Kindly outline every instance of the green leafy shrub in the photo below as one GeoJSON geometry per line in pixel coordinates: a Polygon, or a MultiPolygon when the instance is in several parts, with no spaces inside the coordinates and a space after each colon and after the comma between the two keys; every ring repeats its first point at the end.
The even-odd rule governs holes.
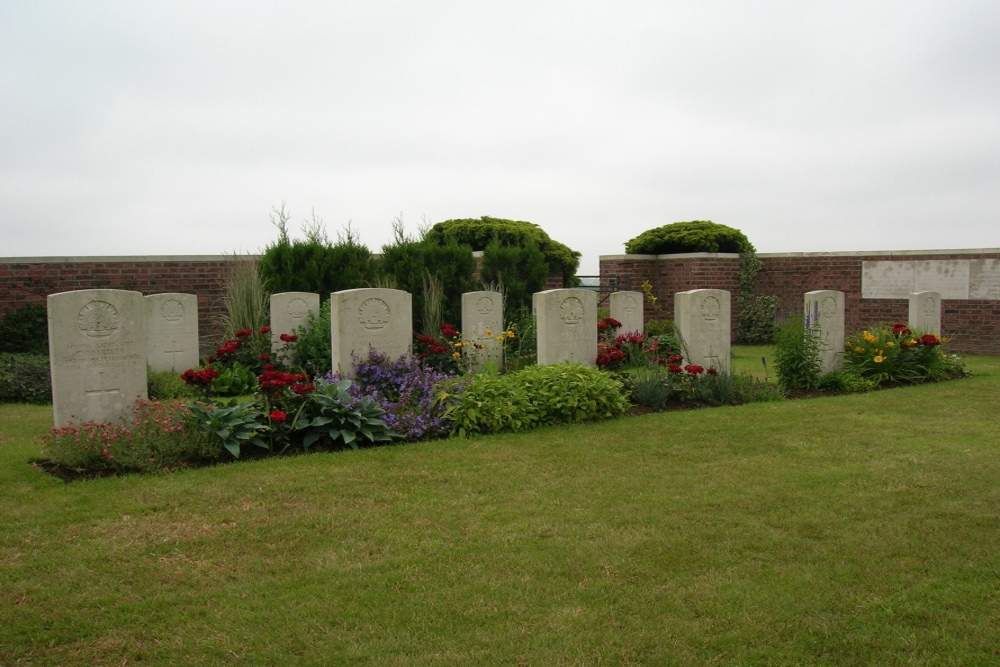
{"type": "Polygon", "coordinates": [[[818,385],[819,391],[837,393],[835,392],[862,393],[872,391],[878,388],[878,384],[875,380],[862,377],[849,370],[838,371],[840,372],[828,373],[820,378],[818,385]]]}
{"type": "Polygon", "coordinates": [[[47,309],[45,305],[39,304],[25,304],[12,311],[7,311],[0,321],[0,353],[22,353],[40,355],[48,355],[47,309]]]}
{"type": "Polygon", "coordinates": [[[291,239],[288,230],[289,215],[283,206],[274,210],[271,220],[278,230],[278,239],[265,248],[260,258],[260,275],[265,288],[271,293],[300,291],[318,293],[324,301],[331,292],[371,286],[377,273],[377,264],[369,249],[359,242],[353,230],[348,226],[342,234],[338,234],[336,243],[330,243],[321,221],[314,216],[312,222],[303,226],[305,240],[291,239]]]}
{"type": "Polygon", "coordinates": [[[772,402],[781,401],[787,398],[785,391],[778,385],[760,380],[749,374],[739,373],[732,376],[735,385],[736,401],[741,404],[764,402],[772,402]]]}
{"type": "Polygon", "coordinates": [[[777,369],[779,386],[785,391],[800,390],[818,390],[821,373],[820,355],[822,342],[814,327],[807,327],[800,316],[794,314],[778,326],[775,343],[775,361],[777,369]]]}
{"type": "Polygon", "coordinates": [[[550,269],[545,256],[534,240],[529,237],[520,245],[506,244],[498,239],[491,241],[483,251],[481,274],[482,282],[500,284],[504,293],[505,313],[511,313],[532,307],[533,294],[544,289],[550,273],[550,269]]]}
{"type": "Polygon", "coordinates": [[[150,399],[162,401],[173,399],[187,399],[194,398],[197,394],[194,388],[184,381],[178,373],[172,370],[160,371],[147,370],[147,394],[150,399]]]}
{"type": "Polygon", "coordinates": [[[506,333],[508,337],[504,344],[504,368],[508,371],[513,371],[525,368],[536,363],[537,359],[537,321],[531,308],[522,308],[515,311],[508,316],[509,322],[506,333]]]}
{"type": "Polygon", "coordinates": [[[451,240],[442,244],[406,239],[398,235],[396,241],[390,245],[383,246],[379,262],[379,271],[399,289],[409,292],[413,299],[414,328],[418,331],[433,331],[439,323],[424,323],[426,293],[424,289],[430,276],[441,289],[440,315],[444,321],[461,322],[461,294],[472,291],[475,261],[470,247],[451,240]]]}
{"type": "Polygon", "coordinates": [[[309,311],[307,325],[296,329],[294,333],[297,337],[295,349],[295,357],[297,365],[303,367],[311,376],[321,376],[331,371],[332,357],[331,326],[331,301],[327,299],[321,303],[319,315],[309,311]]]}
{"type": "Polygon", "coordinates": [[[691,221],[674,223],[646,231],[626,243],[626,252],[630,254],[653,254],[651,255],[700,252],[717,253],[739,253],[753,251],[753,247],[745,235],[739,230],[709,221],[691,221]]]}
{"type": "Polygon", "coordinates": [[[360,444],[374,444],[391,441],[393,436],[383,418],[384,412],[375,400],[368,396],[352,397],[348,392],[352,380],[344,380],[329,384],[321,384],[312,392],[307,395],[304,404],[292,423],[291,428],[301,432],[303,448],[307,450],[317,442],[333,447],[344,445],[357,450],[360,444]]]}
{"type": "Polygon", "coordinates": [[[670,319],[651,319],[644,324],[644,332],[647,336],[654,337],[662,337],[667,336],[672,337],[676,337],[676,328],[674,322],[670,319]]]}
{"type": "Polygon", "coordinates": [[[199,433],[209,441],[224,448],[235,458],[239,458],[244,445],[252,444],[264,450],[271,450],[267,435],[267,416],[255,401],[240,401],[234,398],[227,401],[213,401],[209,402],[193,401],[186,404],[185,427],[199,433]]]}
{"type": "MultiPolygon", "coordinates": [[[[479,374],[470,378],[449,410],[453,433],[461,437],[478,434],[525,430],[551,424],[574,423],[621,417],[628,406],[621,382],[609,374],[579,364],[563,363],[554,365],[532,366],[505,375],[479,374]]],[[[449,400],[456,398],[447,392],[442,392],[438,399],[449,400]]]]}
{"type": "Polygon", "coordinates": [[[771,344],[774,338],[779,299],[775,296],[756,294],[756,278],[762,265],[753,250],[740,252],[737,281],[738,285],[734,301],[738,315],[738,322],[735,333],[736,342],[743,344],[771,344]]]}
{"type": "Polygon", "coordinates": [[[48,356],[17,353],[19,354],[0,354],[0,403],[20,403],[43,404],[52,402],[51,380],[48,356]]]}
{"type": "Polygon", "coordinates": [[[470,246],[473,250],[484,251],[489,244],[496,240],[503,246],[524,246],[530,238],[544,255],[549,268],[548,274],[561,273],[566,287],[575,287],[580,283],[576,275],[579,265],[581,253],[572,250],[567,246],[554,240],[535,223],[485,217],[478,219],[453,219],[437,223],[428,230],[425,237],[427,241],[443,245],[453,240],[458,243],[470,246]]]}
{"type": "Polygon", "coordinates": [[[873,381],[878,385],[890,383],[913,383],[940,380],[964,375],[960,358],[947,354],[944,348],[948,339],[941,338],[936,334],[913,331],[906,324],[897,323],[891,326],[887,325],[874,326],[846,338],[845,345],[844,369],[859,377],[873,381]]]}

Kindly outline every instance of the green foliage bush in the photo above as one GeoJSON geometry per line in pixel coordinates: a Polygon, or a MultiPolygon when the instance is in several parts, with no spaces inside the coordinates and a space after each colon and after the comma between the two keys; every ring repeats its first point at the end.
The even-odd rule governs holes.
{"type": "Polygon", "coordinates": [[[690,221],[673,223],[646,231],[626,243],[626,252],[630,254],[653,254],[651,255],[700,252],[719,253],[739,253],[753,251],[753,247],[745,235],[739,230],[709,221],[690,221]]]}
{"type": "Polygon", "coordinates": [[[0,354],[0,403],[17,403],[46,404],[52,402],[51,381],[48,356],[33,354],[12,354],[0,354]]]}
{"type": "Polygon", "coordinates": [[[520,245],[506,245],[497,238],[490,242],[483,251],[481,277],[484,283],[502,285],[505,302],[505,313],[512,313],[532,307],[533,294],[543,290],[549,277],[550,269],[544,254],[533,239],[528,238],[520,245]]]}
{"type": "Polygon", "coordinates": [[[235,458],[239,458],[245,445],[252,444],[262,449],[269,450],[271,445],[267,439],[267,416],[255,400],[244,401],[235,398],[225,401],[219,400],[203,402],[199,401],[191,401],[186,406],[185,427],[188,431],[197,433],[210,442],[224,448],[235,458]]]}
{"type": "Polygon", "coordinates": [[[800,315],[792,315],[778,326],[775,341],[775,361],[777,369],[779,386],[785,391],[796,390],[818,390],[821,375],[820,355],[822,343],[815,327],[807,327],[800,315]]]}
{"type": "Polygon", "coordinates": [[[0,321],[0,353],[22,353],[40,355],[48,355],[47,309],[45,305],[39,304],[26,304],[14,310],[8,311],[0,321]]]}
{"type": "Polygon", "coordinates": [[[466,292],[473,291],[473,275],[475,271],[475,261],[470,247],[451,239],[442,244],[421,240],[404,239],[398,236],[394,243],[383,247],[378,263],[380,274],[390,280],[396,288],[411,293],[413,302],[414,330],[436,329],[437,323],[423,323],[426,302],[425,283],[428,276],[433,277],[442,288],[441,314],[446,322],[461,322],[461,295],[466,292]]]}
{"type": "Polygon", "coordinates": [[[305,240],[291,239],[287,230],[288,216],[283,207],[275,210],[272,220],[278,230],[278,239],[264,250],[260,259],[260,275],[266,289],[271,293],[298,291],[319,293],[324,300],[331,292],[371,286],[377,274],[377,264],[368,248],[358,241],[353,231],[348,227],[333,244],[328,240],[321,221],[314,218],[312,225],[304,225],[305,240]]]}
{"type": "Polygon", "coordinates": [[[756,279],[762,265],[755,252],[751,250],[740,253],[737,280],[738,284],[734,301],[739,318],[735,333],[736,342],[742,344],[771,344],[774,339],[777,311],[779,302],[777,297],[768,295],[758,295],[756,291],[756,279]]]}
{"type": "Polygon", "coordinates": [[[295,363],[312,376],[322,376],[331,371],[332,357],[331,326],[330,312],[331,308],[330,300],[327,299],[321,303],[319,315],[309,311],[307,325],[296,329],[294,333],[298,338],[295,344],[295,363]]]}
{"type": "Polygon", "coordinates": [[[307,395],[302,407],[290,427],[301,432],[303,448],[307,450],[317,442],[334,447],[344,445],[357,450],[361,444],[375,444],[392,441],[392,434],[383,418],[384,412],[375,400],[367,396],[355,398],[347,394],[352,380],[343,380],[335,383],[319,385],[314,392],[307,395]]]}
{"type": "MultiPolygon", "coordinates": [[[[478,434],[525,430],[545,425],[586,422],[621,417],[628,407],[621,382],[609,374],[581,364],[564,363],[555,365],[531,366],[505,375],[481,374],[471,376],[447,414],[452,421],[452,433],[462,437],[478,434]]],[[[456,397],[443,391],[440,400],[450,400],[456,397]]]]}
{"type": "Polygon", "coordinates": [[[524,221],[516,221],[483,216],[479,219],[453,219],[437,223],[428,230],[425,237],[427,241],[443,245],[452,240],[470,246],[473,250],[482,251],[496,239],[503,246],[523,246],[530,238],[546,258],[550,274],[557,273],[561,274],[567,287],[575,287],[580,283],[576,275],[579,265],[581,253],[572,250],[567,246],[554,240],[536,224],[524,221]]]}
{"type": "Polygon", "coordinates": [[[147,370],[147,394],[150,399],[163,401],[173,399],[183,399],[194,398],[198,393],[182,379],[180,374],[172,370],[160,371],[147,370]]]}

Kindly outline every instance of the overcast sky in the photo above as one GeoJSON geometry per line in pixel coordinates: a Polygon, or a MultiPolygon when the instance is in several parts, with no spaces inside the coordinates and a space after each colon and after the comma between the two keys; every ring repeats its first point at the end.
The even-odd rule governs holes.
{"type": "Polygon", "coordinates": [[[898,1],[530,1],[484,2],[461,0],[273,1],[0,0],[0,257],[257,253],[275,237],[270,211],[285,202],[295,232],[314,210],[333,238],[348,222],[373,252],[390,239],[397,215],[414,234],[422,223],[485,215],[535,222],[555,239],[583,253],[581,273],[596,274],[599,255],[622,254],[625,242],[647,229],[678,221],[706,219],[738,228],[763,252],[878,250],[1000,247],[1000,7],[996,0],[898,1]]]}

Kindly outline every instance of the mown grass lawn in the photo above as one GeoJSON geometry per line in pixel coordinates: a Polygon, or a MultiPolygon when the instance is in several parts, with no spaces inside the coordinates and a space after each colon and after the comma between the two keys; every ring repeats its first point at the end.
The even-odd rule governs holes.
{"type": "Polygon", "coordinates": [[[1000,357],[972,357],[970,379],[866,394],[659,414],[506,436],[444,441],[226,465],[163,476],[102,479],[66,484],[27,465],[51,417],[48,408],[0,405],[0,665],[304,665],[383,664],[393,665],[1000,664],[1000,357]]]}

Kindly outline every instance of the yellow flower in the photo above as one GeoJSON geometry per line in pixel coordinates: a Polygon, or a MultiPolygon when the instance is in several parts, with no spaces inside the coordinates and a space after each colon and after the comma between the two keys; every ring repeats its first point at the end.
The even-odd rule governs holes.
{"type": "Polygon", "coordinates": [[[895,346],[894,342],[890,341],[886,343],[887,348],[891,348],[895,346]]]}
{"type": "Polygon", "coordinates": [[[463,346],[465,344],[462,342],[456,342],[454,345],[459,348],[463,346]]]}
{"type": "Polygon", "coordinates": [[[886,358],[880,355],[878,355],[873,358],[874,363],[882,363],[885,359],[886,358]]]}
{"type": "Polygon", "coordinates": [[[496,336],[496,339],[498,343],[502,343],[505,339],[505,335],[503,334],[496,336]]]}
{"type": "Polygon", "coordinates": [[[511,339],[515,338],[515,334],[513,330],[509,330],[506,332],[508,338],[511,339]]]}
{"type": "Polygon", "coordinates": [[[453,358],[457,359],[461,356],[459,352],[458,353],[457,351],[452,354],[453,358]]]}
{"type": "Polygon", "coordinates": [[[870,343],[874,343],[877,339],[877,337],[872,334],[868,331],[864,331],[866,332],[863,332],[863,336],[864,340],[870,343]]]}
{"type": "Polygon", "coordinates": [[[854,348],[854,352],[857,353],[862,353],[864,352],[864,348],[860,346],[854,348]]]}
{"type": "Polygon", "coordinates": [[[484,335],[489,338],[493,336],[493,334],[491,330],[486,330],[484,335]]]}

